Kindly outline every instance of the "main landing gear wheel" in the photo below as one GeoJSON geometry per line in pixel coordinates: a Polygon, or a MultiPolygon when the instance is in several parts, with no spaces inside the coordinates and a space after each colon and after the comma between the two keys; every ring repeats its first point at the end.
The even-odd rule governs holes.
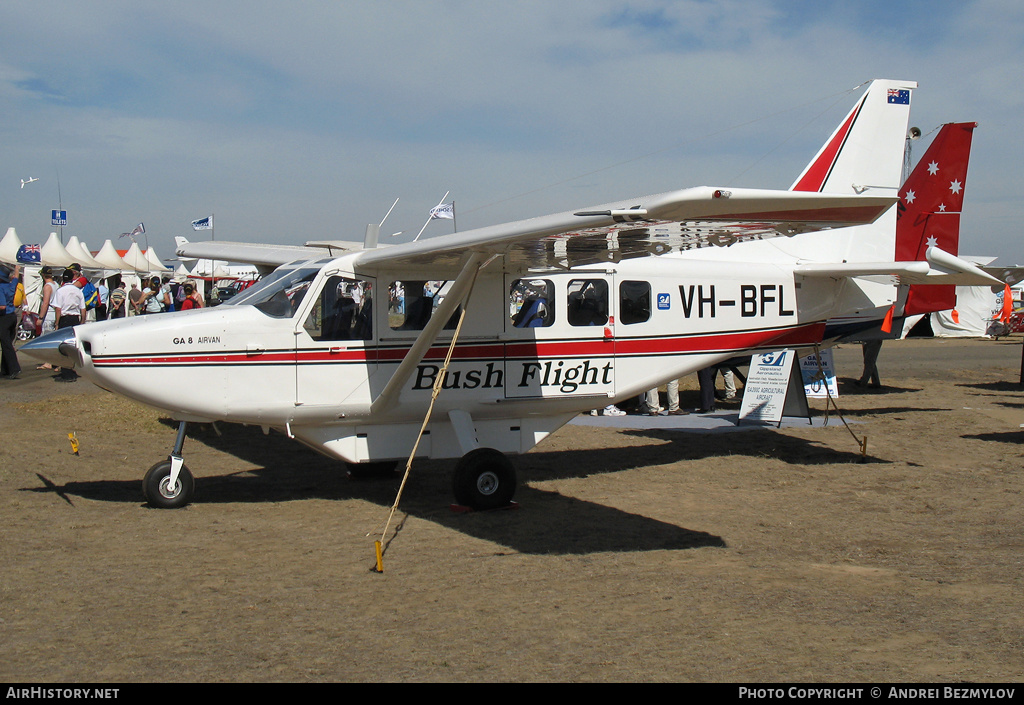
{"type": "Polygon", "coordinates": [[[185,506],[191,502],[194,494],[194,479],[187,467],[182,465],[174,488],[170,488],[171,460],[165,460],[154,465],[146,473],[143,480],[143,489],[147,502],[155,508],[173,509],[185,506]]]}
{"type": "Polygon", "coordinates": [[[510,504],[516,489],[516,476],[515,469],[505,455],[496,450],[488,448],[479,448],[463,456],[456,465],[453,480],[453,489],[456,501],[460,504],[479,510],[494,509],[504,507],[510,504]]]}

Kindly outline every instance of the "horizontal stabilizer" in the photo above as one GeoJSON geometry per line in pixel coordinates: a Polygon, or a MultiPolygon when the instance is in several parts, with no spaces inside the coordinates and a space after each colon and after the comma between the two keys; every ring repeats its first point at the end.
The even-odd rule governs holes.
{"type": "Polygon", "coordinates": [[[930,247],[926,252],[926,258],[931,268],[929,274],[928,281],[919,283],[932,283],[953,284],[963,286],[980,286],[989,285],[1002,286],[1004,282],[987,273],[976,265],[936,247],[930,247]]]}
{"type": "Polygon", "coordinates": [[[845,278],[875,276],[891,276],[898,277],[903,281],[909,278],[918,279],[927,275],[930,269],[929,265],[925,262],[912,261],[914,262],[862,262],[809,264],[797,265],[794,269],[796,274],[808,277],[829,278],[845,278]]]}
{"type": "Polygon", "coordinates": [[[828,277],[835,278],[848,277],[897,276],[902,284],[980,286],[1002,286],[1003,282],[970,262],[950,254],[936,247],[927,249],[925,261],[832,263],[798,265],[795,269],[796,274],[809,277],[828,277]]]}
{"type": "Polygon", "coordinates": [[[1001,267],[995,266],[981,266],[980,269],[987,274],[991,275],[1003,282],[1013,286],[1024,280],[1024,266],[1001,267]]]}

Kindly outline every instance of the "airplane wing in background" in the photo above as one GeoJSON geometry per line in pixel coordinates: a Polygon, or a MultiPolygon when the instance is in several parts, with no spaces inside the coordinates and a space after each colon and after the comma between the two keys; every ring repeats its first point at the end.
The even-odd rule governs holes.
{"type": "Polygon", "coordinates": [[[175,252],[180,258],[218,260],[255,265],[263,273],[270,271],[284,264],[298,260],[307,260],[333,256],[338,256],[339,252],[328,248],[218,241],[180,243],[175,252]]]}
{"type": "Polygon", "coordinates": [[[1004,282],[1013,286],[1024,280],[1024,267],[1020,266],[1011,266],[1007,267],[993,266],[978,266],[982,271],[999,279],[1001,284],[1004,282]]]}

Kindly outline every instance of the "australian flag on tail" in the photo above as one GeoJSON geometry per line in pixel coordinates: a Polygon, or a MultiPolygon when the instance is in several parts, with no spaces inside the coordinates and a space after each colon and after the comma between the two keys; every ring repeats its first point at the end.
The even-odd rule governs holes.
{"type": "Polygon", "coordinates": [[[887,103],[892,104],[909,105],[910,101],[910,91],[903,89],[889,89],[887,93],[887,103]]]}
{"type": "Polygon", "coordinates": [[[16,256],[18,262],[24,264],[39,264],[41,260],[40,253],[40,245],[36,244],[30,245],[23,245],[19,247],[16,256]]]}

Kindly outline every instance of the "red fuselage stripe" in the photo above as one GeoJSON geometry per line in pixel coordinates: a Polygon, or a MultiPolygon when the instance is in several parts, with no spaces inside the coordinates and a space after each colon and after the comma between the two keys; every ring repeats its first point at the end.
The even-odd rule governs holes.
{"type": "MultiPolygon", "coordinates": [[[[794,327],[740,332],[699,334],[684,336],[635,338],[625,337],[604,339],[549,341],[516,341],[500,344],[470,344],[456,347],[452,359],[526,359],[600,356],[605,357],[630,357],[738,351],[771,345],[781,348],[820,342],[824,333],[824,322],[794,327]]],[[[235,366],[260,365],[387,362],[398,362],[405,358],[409,348],[360,348],[342,349],[340,345],[338,350],[277,350],[254,353],[245,351],[186,355],[152,354],[129,356],[94,356],[92,360],[94,367],[155,366],[235,366]]],[[[446,345],[430,348],[424,360],[442,360],[448,351],[446,345]]]]}

